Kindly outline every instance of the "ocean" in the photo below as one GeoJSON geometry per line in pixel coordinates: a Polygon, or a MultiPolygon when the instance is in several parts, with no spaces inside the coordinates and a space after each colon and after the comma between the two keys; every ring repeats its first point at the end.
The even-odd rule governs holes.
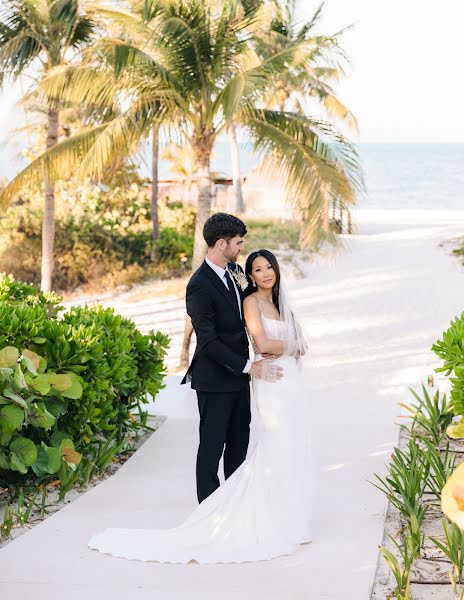
{"type": "MultiPolygon", "coordinates": [[[[377,144],[360,144],[358,148],[366,185],[366,193],[358,199],[357,208],[366,209],[464,209],[464,144],[377,144]]],[[[212,166],[213,170],[231,175],[229,145],[226,141],[219,141],[216,145],[212,166]]],[[[259,163],[258,159],[246,145],[241,145],[240,154],[242,174],[246,175],[259,163]]]]}
{"type": "MultiPolygon", "coordinates": [[[[464,209],[464,144],[379,144],[359,144],[359,152],[366,182],[366,193],[358,199],[357,207],[366,209],[464,209]]],[[[227,140],[219,140],[215,147],[211,170],[227,175],[231,175],[229,144],[227,140]]],[[[240,148],[241,169],[243,175],[250,173],[259,163],[258,157],[253,154],[250,148],[242,144],[240,148]]],[[[11,177],[17,169],[13,163],[5,160],[9,153],[4,151],[0,155],[0,177],[11,177]]],[[[160,164],[160,177],[170,177],[168,164],[160,164]]],[[[150,175],[147,166],[141,165],[141,172],[145,175],[150,175]]]]}

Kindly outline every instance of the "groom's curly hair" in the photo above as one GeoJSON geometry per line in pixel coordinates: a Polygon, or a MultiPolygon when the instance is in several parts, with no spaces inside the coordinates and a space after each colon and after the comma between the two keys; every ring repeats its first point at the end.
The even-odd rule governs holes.
{"type": "Polygon", "coordinates": [[[247,231],[245,224],[238,218],[230,214],[224,213],[215,213],[206,222],[203,229],[203,236],[209,248],[213,248],[218,240],[223,239],[228,242],[234,237],[238,236],[243,237],[246,235],[247,231]]]}

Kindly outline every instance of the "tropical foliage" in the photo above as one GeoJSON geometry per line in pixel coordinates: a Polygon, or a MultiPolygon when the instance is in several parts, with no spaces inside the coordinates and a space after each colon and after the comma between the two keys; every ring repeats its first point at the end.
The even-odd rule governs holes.
{"type": "Polygon", "coordinates": [[[390,505],[385,542],[380,550],[394,577],[394,584],[389,584],[385,593],[391,592],[399,600],[408,600],[421,594],[419,588],[423,583],[430,589],[430,584],[450,582],[454,598],[464,599],[464,465],[461,461],[464,432],[464,403],[463,390],[464,356],[463,352],[464,336],[464,313],[451,322],[450,326],[432,348],[444,364],[435,371],[445,373],[451,385],[450,398],[436,390],[432,396],[423,384],[421,394],[411,389],[414,399],[411,405],[401,404],[407,410],[408,425],[402,427],[399,447],[394,449],[387,467],[387,474],[382,477],[376,475],[375,486],[387,496],[390,505]],[[436,516],[442,516],[440,524],[436,516]],[[460,417],[459,423],[455,421],[455,417],[460,417]]]}
{"type": "MultiPolygon", "coordinates": [[[[6,84],[26,74],[33,79],[36,85],[48,72],[72,59],[73,55],[91,42],[94,34],[94,24],[84,13],[80,0],[5,0],[0,10],[0,84],[6,84]]],[[[52,283],[54,244],[54,196],[56,175],[45,167],[40,174],[40,185],[44,187],[43,231],[42,242],[42,289],[50,291],[52,283]]],[[[58,100],[45,94],[44,104],[47,115],[47,126],[46,149],[49,150],[57,144],[59,135],[59,119],[61,104],[58,100]]]]}
{"type": "Polygon", "coordinates": [[[24,484],[34,480],[42,482],[54,476],[66,486],[76,475],[77,466],[93,455],[96,448],[109,439],[120,445],[130,432],[139,427],[144,418],[143,404],[147,402],[146,393],[155,396],[161,387],[165,373],[164,359],[169,339],[159,332],[142,335],[131,321],[115,314],[113,310],[100,307],[74,307],[64,314],[59,298],[53,294],[37,293],[34,287],[4,276],[0,280],[0,476],[3,486],[24,484]]]}
{"type": "Polygon", "coordinates": [[[432,348],[439,358],[443,359],[443,366],[437,369],[438,372],[443,372],[448,376],[453,375],[450,377],[451,387],[451,397],[454,409],[456,415],[464,416],[464,312],[451,322],[450,326],[443,334],[442,338],[435,343],[432,348]]]}
{"type": "MultiPolygon", "coordinates": [[[[185,273],[185,266],[181,259],[187,257],[187,266],[191,265],[195,209],[163,199],[158,206],[161,234],[156,246],[160,258],[155,265],[150,260],[151,240],[150,198],[143,183],[135,183],[113,187],[106,191],[101,186],[88,183],[72,188],[59,182],[56,187],[57,207],[55,223],[55,244],[56,252],[54,284],[56,290],[69,291],[81,286],[103,290],[120,285],[130,285],[150,276],[164,278],[185,273]]],[[[0,264],[2,269],[19,279],[40,284],[40,269],[36,257],[40,254],[42,211],[40,198],[7,209],[0,223],[0,264]]]]}
{"type": "Polygon", "coordinates": [[[217,2],[197,0],[145,1],[141,12],[94,5],[91,17],[107,27],[108,35],[96,41],[83,63],[58,67],[42,82],[41,91],[57,102],[84,105],[101,114],[101,123],[61,143],[32,162],[4,191],[3,200],[11,199],[26,187],[40,185],[44,169],[53,178],[68,176],[76,172],[79,177],[99,178],[117,157],[133,153],[148,136],[154,125],[163,127],[167,133],[190,142],[196,165],[196,179],[199,189],[193,265],[198,265],[203,252],[202,227],[211,210],[211,186],[210,157],[215,142],[219,135],[234,125],[242,130],[268,167],[286,183],[289,195],[300,212],[306,227],[306,243],[321,238],[323,206],[340,197],[347,203],[354,202],[362,183],[356,150],[331,123],[296,112],[277,110],[265,106],[264,100],[283,73],[299,71],[313,59],[323,63],[327,54],[338,49],[316,36],[305,35],[261,59],[257,49],[257,37],[269,24],[271,10],[258,0],[217,2]]]}

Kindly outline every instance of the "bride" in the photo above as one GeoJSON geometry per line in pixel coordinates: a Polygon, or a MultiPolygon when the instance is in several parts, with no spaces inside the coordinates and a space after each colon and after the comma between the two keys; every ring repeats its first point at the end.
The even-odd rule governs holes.
{"type": "Polygon", "coordinates": [[[249,450],[245,462],[218,488],[200,504],[182,524],[175,528],[163,530],[109,528],[91,538],[88,544],[90,548],[115,556],[133,560],[185,563],[193,560],[202,563],[233,563],[264,560],[293,553],[300,545],[311,541],[310,514],[310,459],[309,408],[305,390],[301,358],[307,349],[300,327],[288,302],[287,295],[281,280],[279,264],[274,254],[267,250],[260,250],[250,254],[246,263],[245,272],[249,284],[243,306],[246,325],[257,359],[266,356],[283,367],[283,378],[275,382],[253,378],[252,385],[256,416],[257,440],[249,450]]]}

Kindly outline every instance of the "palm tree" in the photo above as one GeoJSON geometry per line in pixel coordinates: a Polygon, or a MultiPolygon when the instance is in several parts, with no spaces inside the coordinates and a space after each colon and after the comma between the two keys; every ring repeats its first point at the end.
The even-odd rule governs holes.
{"type": "Polygon", "coordinates": [[[145,17],[119,9],[98,8],[99,16],[112,21],[126,32],[123,37],[103,39],[94,45],[97,58],[85,65],[63,67],[48,77],[41,87],[52,97],[65,101],[110,108],[121,94],[127,99],[125,109],[100,125],[60,144],[31,163],[4,191],[4,196],[11,197],[27,182],[34,182],[45,165],[60,173],[75,168],[80,176],[101,177],[106,165],[117,155],[132,152],[156,123],[169,129],[171,123],[177,123],[176,131],[189,142],[195,159],[198,200],[193,260],[194,271],[202,263],[206,251],[202,231],[211,210],[212,192],[210,161],[215,141],[220,134],[235,125],[245,132],[265,165],[285,181],[289,197],[300,213],[307,231],[320,228],[324,205],[330,199],[343,198],[345,202],[353,202],[362,182],[356,150],[332,124],[295,112],[286,112],[264,107],[263,102],[267,91],[284,71],[298,69],[314,55],[314,41],[303,39],[261,60],[253,47],[256,32],[262,23],[262,3],[258,0],[231,0],[224,2],[197,0],[146,0],[145,17]],[[111,69],[102,68],[102,55],[111,69]]]}
{"type": "MultiPolygon", "coordinates": [[[[295,68],[283,72],[274,80],[274,84],[266,93],[265,103],[268,108],[278,108],[282,111],[291,110],[299,114],[307,114],[310,101],[324,109],[330,121],[339,122],[349,130],[358,133],[358,125],[355,116],[337,97],[333,86],[339,81],[344,72],[344,65],[347,61],[339,42],[340,36],[345,30],[329,35],[317,35],[315,30],[322,16],[324,1],[320,4],[309,21],[301,22],[298,18],[295,0],[274,0],[274,13],[269,30],[259,37],[256,50],[263,61],[271,56],[304,40],[313,43],[314,50],[308,61],[301,63],[295,68]]],[[[317,243],[319,237],[330,237],[332,233],[329,216],[330,208],[338,205],[342,211],[347,210],[344,198],[337,198],[332,202],[328,199],[324,202],[321,229],[314,228],[308,240],[317,243]]]]}
{"type": "Polygon", "coordinates": [[[158,186],[159,146],[159,126],[155,124],[152,128],[152,180],[151,203],[152,235],[152,242],[151,259],[154,263],[157,258],[157,243],[160,232],[158,210],[158,186]]]}
{"type": "MultiPolygon", "coordinates": [[[[4,85],[8,81],[14,81],[38,67],[38,81],[55,67],[63,64],[72,58],[72,51],[78,51],[90,42],[94,33],[94,25],[90,19],[84,15],[79,0],[6,0],[0,12],[0,85],[4,85]]],[[[40,173],[39,180],[44,186],[44,203],[42,233],[41,289],[46,291],[51,289],[54,260],[53,256],[55,221],[55,204],[54,182],[56,177],[47,168],[40,173]]],[[[46,151],[50,150],[58,143],[60,104],[56,99],[49,97],[47,101],[47,126],[46,151]]]]}

